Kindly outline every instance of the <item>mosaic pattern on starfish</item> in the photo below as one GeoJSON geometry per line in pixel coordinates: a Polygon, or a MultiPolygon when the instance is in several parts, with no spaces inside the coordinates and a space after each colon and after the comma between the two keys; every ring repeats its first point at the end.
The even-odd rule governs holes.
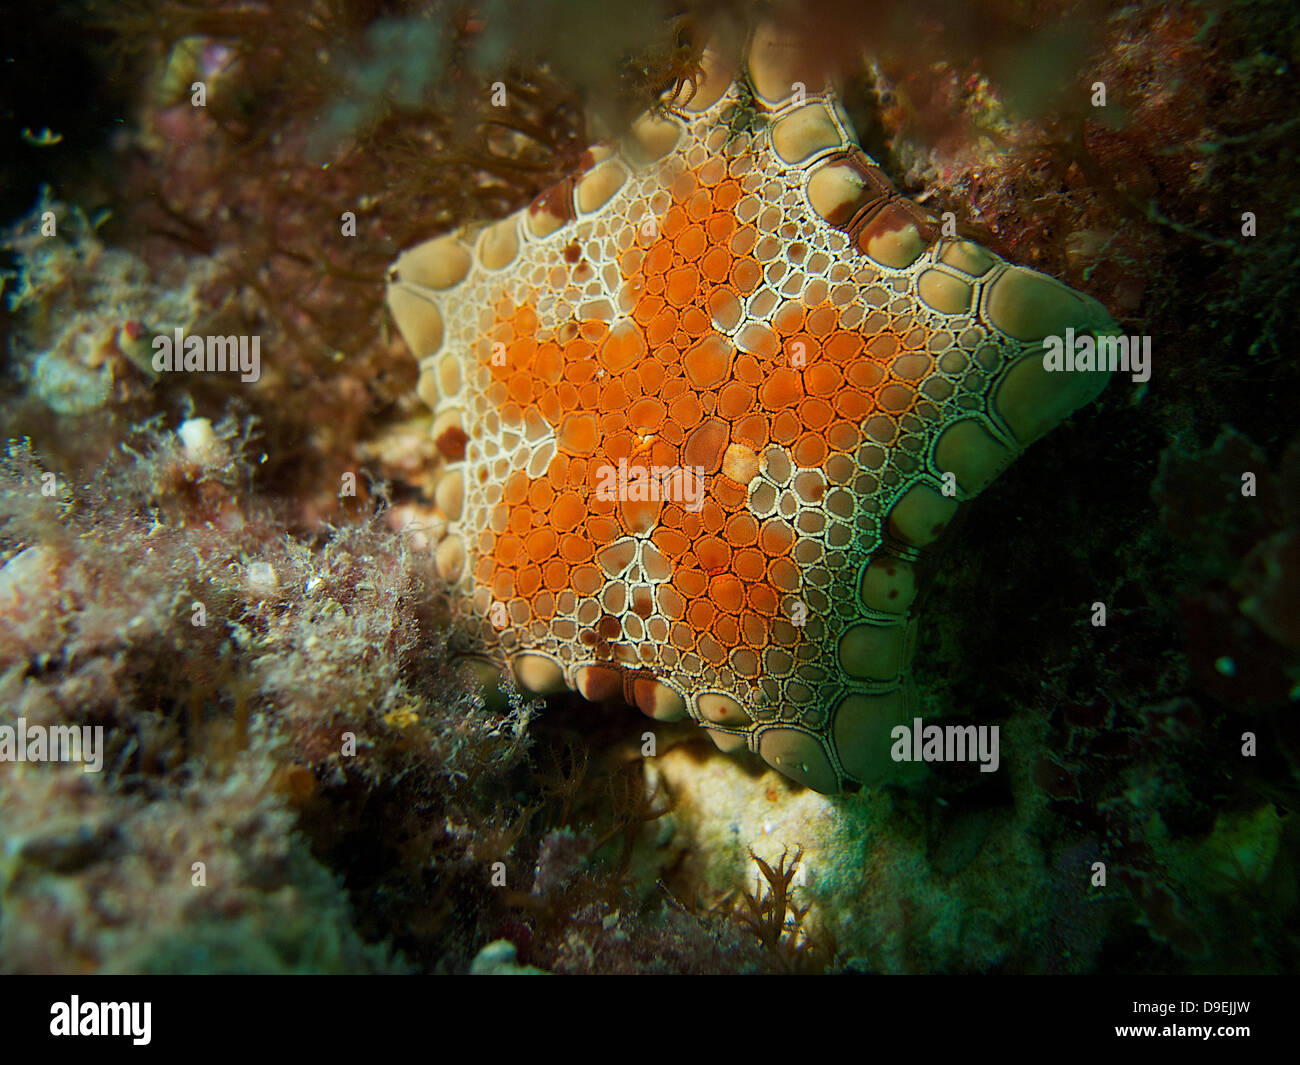
{"type": "Polygon", "coordinates": [[[922,560],[955,513],[1034,440],[1101,391],[1107,375],[1044,372],[1043,336],[1116,329],[1102,305],[1037,272],[1013,266],[972,242],[940,239],[935,219],[900,195],[859,147],[841,105],[796,38],[769,26],[754,31],[741,72],[710,50],[700,82],[640,119],[620,145],[592,148],[583,170],[507,220],[438,237],[403,254],[391,270],[388,307],[421,369],[418,393],[433,409],[438,452],[436,566],[453,591],[457,640],[488,681],[508,668],[528,691],[575,689],[591,700],[620,696],[660,720],[692,716],[725,751],[747,746],[788,776],[825,793],[887,776],[891,727],[911,719],[907,681],[922,560]],[[604,490],[621,463],[626,474],[615,499],[604,490]]]}

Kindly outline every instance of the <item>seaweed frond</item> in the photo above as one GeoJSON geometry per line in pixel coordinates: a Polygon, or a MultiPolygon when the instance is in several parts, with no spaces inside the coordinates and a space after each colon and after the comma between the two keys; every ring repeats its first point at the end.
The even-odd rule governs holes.
{"type": "Polygon", "coordinates": [[[786,973],[811,973],[824,971],[834,958],[834,946],[822,937],[815,938],[804,925],[812,904],[801,905],[794,900],[794,879],[803,856],[802,848],[797,848],[788,865],[789,851],[785,850],[774,867],[760,857],[751,848],[749,852],[763,878],[762,889],[752,892],[742,887],[741,904],[734,909],[735,919],[756,938],[780,971],[786,973]]]}

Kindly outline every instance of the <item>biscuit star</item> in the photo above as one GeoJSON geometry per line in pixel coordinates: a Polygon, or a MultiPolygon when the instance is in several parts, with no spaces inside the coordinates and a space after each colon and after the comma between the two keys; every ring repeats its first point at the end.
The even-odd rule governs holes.
{"type": "Polygon", "coordinates": [[[460,644],[488,679],[507,669],[530,692],[575,689],[591,700],[620,696],[659,720],[692,716],[725,751],[746,746],[789,777],[825,793],[887,777],[891,727],[911,720],[908,687],[920,566],[961,503],[974,497],[1027,446],[1104,388],[1106,373],[1049,373],[1042,362],[1044,336],[1112,334],[1116,325],[1097,301],[962,239],[945,239],[938,221],[900,195],[857,144],[846,113],[799,39],[768,25],[754,31],[739,71],[706,51],[703,78],[637,121],[621,143],[592,148],[585,169],[506,220],[449,234],[406,251],[392,267],[387,305],[420,367],[419,394],[433,409],[438,454],[436,564],[452,592],[460,644]]]}

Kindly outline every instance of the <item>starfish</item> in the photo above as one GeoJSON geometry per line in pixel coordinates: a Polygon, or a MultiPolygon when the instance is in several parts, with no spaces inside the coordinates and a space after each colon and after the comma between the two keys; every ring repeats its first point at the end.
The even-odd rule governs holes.
{"type": "Polygon", "coordinates": [[[388,308],[420,367],[418,393],[431,407],[437,452],[435,565],[452,592],[452,621],[466,656],[488,682],[509,670],[528,692],[576,690],[591,701],[620,697],[661,721],[693,717],[724,751],[747,747],[790,778],[826,794],[888,779],[891,728],[911,719],[910,664],[922,563],[955,513],[1037,438],[1102,391],[1107,374],[1047,371],[1042,339],[1064,333],[1113,335],[1116,325],[1099,302],[966,240],[944,238],[939,221],[898,193],[862,149],[826,76],[797,37],[772,23],[753,30],[741,63],[706,49],[700,75],[635,122],[622,140],[590,149],[581,171],[509,218],[440,236],[404,252],[389,272],[388,308]]]}

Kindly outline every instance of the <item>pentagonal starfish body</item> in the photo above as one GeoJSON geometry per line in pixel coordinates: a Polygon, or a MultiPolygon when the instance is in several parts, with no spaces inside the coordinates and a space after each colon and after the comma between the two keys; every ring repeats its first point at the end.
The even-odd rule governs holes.
{"type": "Polygon", "coordinates": [[[593,148],[584,171],[501,223],[439,238],[406,252],[394,266],[388,305],[421,367],[420,394],[435,410],[433,433],[445,467],[437,486],[439,571],[453,589],[457,626],[477,659],[539,693],[568,686],[593,699],[621,695],[657,718],[691,715],[725,750],[747,745],[784,773],[823,792],[883,777],[891,727],[904,718],[918,562],[962,501],[979,491],[1031,441],[1100,391],[1106,376],[1046,373],[1041,338],[1065,331],[1108,332],[1114,324],[1097,302],[966,241],[941,239],[933,219],[899,195],[859,147],[833,92],[815,92],[798,43],[770,28],[755,31],[740,76],[707,52],[703,81],[637,122],[619,148],[593,148]]]}

